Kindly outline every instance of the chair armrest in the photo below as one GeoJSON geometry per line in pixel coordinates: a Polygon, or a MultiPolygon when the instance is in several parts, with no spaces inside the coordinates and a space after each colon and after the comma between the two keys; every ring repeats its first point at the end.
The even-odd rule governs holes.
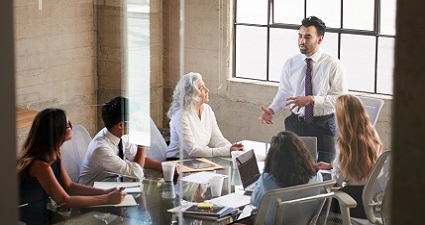
{"type": "Polygon", "coordinates": [[[350,212],[349,208],[353,208],[357,206],[357,202],[348,194],[342,191],[337,191],[335,192],[334,193],[334,197],[338,200],[342,218],[343,221],[343,225],[350,225],[351,223],[350,216],[350,212]]]}
{"type": "Polygon", "coordinates": [[[341,207],[355,208],[357,206],[357,202],[348,194],[342,191],[337,191],[333,192],[335,193],[334,197],[338,200],[341,207]]]}

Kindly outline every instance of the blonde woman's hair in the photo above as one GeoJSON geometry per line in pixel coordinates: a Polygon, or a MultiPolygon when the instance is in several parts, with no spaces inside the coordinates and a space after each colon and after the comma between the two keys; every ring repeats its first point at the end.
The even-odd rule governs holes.
{"type": "Polygon", "coordinates": [[[338,138],[337,143],[340,149],[339,161],[341,172],[344,177],[353,177],[358,183],[366,180],[382,150],[383,145],[374,128],[371,123],[368,115],[363,104],[360,99],[352,95],[342,95],[337,98],[335,106],[336,110],[336,118],[340,135],[338,138]]]}
{"type": "Polygon", "coordinates": [[[182,78],[178,83],[173,93],[173,100],[171,104],[170,108],[167,114],[168,118],[172,119],[171,118],[177,111],[181,110],[194,109],[197,103],[201,102],[200,95],[200,91],[198,87],[198,83],[202,80],[202,76],[198,73],[190,72],[182,77],[182,78]]]}

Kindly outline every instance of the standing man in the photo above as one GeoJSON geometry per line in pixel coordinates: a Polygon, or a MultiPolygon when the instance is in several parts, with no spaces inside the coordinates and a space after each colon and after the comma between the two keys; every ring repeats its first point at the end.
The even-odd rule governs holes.
{"type": "Polygon", "coordinates": [[[162,171],[161,163],[151,158],[145,157],[146,146],[140,146],[133,144],[128,141],[128,117],[128,99],[120,96],[113,98],[102,106],[102,118],[106,127],[99,131],[90,143],[88,147],[87,153],[83,161],[78,182],[84,184],[92,186],[95,181],[101,181],[111,176],[112,173],[135,177],[142,179],[144,175],[143,168],[149,168],[162,171]]]}
{"type": "Polygon", "coordinates": [[[285,62],[281,76],[278,91],[271,105],[267,108],[260,106],[263,112],[259,119],[262,123],[272,124],[272,118],[274,114],[281,110],[286,106],[290,106],[291,115],[286,118],[284,122],[286,130],[291,131],[301,136],[316,136],[319,155],[318,161],[332,162],[335,154],[335,137],[337,130],[334,114],[335,111],[334,106],[337,96],[348,92],[347,88],[345,71],[341,62],[337,59],[326,53],[321,50],[320,45],[323,41],[326,27],[324,22],[313,15],[302,20],[302,24],[299,29],[298,39],[298,43],[301,54],[291,57],[285,62]]]}

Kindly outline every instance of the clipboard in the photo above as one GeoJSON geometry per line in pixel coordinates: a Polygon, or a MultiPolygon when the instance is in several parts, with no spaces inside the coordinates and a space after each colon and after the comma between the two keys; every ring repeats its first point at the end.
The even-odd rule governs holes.
{"type": "Polygon", "coordinates": [[[177,168],[181,168],[182,172],[189,172],[187,173],[194,172],[207,171],[211,171],[219,169],[223,169],[224,168],[220,165],[209,160],[205,158],[190,158],[192,159],[187,159],[180,161],[180,160],[174,161],[172,161],[176,163],[177,168]]]}

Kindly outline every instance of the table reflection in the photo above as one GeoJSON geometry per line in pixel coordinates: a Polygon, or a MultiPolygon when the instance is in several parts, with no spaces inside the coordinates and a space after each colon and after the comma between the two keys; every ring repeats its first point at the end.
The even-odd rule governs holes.
{"type": "MultiPolygon", "coordinates": [[[[162,179],[162,174],[158,171],[145,170],[145,179],[142,181],[143,185],[143,191],[134,195],[136,202],[140,205],[127,207],[109,207],[87,208],[72,209],[68,217],[63,219],[59,224],[157,224],[159,225],[172,223],[178,221],[178,216],[166,211],[181,205],[180,195],[184,202],[201,202],[211,199],[211,192],[208,185],[185,182],[180,183],[166,182],[162,179]],[[92,223],[90,221],[97,221],[92,223]]],[[[233,169],[231,163],[231,158],[207,158],[212,161],[224,167],[215,173],[229,176],[224,181],[222,191],[222,195],[228,194],[234,192],[241,184],[239,175],[237,170],[233,169]]],[[[203,221],[191,218],[184,218],[183,224],[226,224],[230,221],[203,221]]],[[[117,180],[115,177],[107,181],[117,180]]],[[[188,174],[180,174],[180,176],[184,176],[188,174]]],[[[128,182],[134,180],[124,180],[128,182]]]]}

